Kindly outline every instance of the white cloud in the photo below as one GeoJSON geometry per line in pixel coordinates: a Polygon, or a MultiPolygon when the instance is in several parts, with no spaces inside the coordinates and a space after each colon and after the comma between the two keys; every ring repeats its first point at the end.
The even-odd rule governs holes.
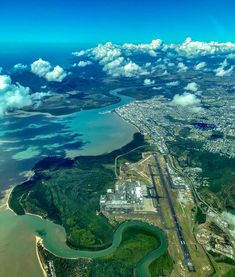
{"type": "Polygon", "coordinates": [[[226,70],[222,67],[217,68],[216,71],[216,76],[222,77],[225,76],[230,76],[234,68],[234,66],[231,66],[230,68],[226,70]]]}
{"type": "MultiPolygon", "coordinates": [[[[110,42],[103,44],[99,44],[97,47],[73,53],[77,57],[85,56],[89,58],[89,60],[93,60],[99,63],[107,74],[114,77],[125,76],[138,77],[138,75],[151,74],[159,69],[166,70],[169,68],[173,70],[176,65],[178,72],[184,72],[188,70],[188,66],[183,61],[183,57],[192,58],[204,56],[222,56],[220,55],[227,56],[235,53],[235,44],[228,42],[224,43],[214,42],[206,42],[194,41],[190,38],[188,38],[181,44],[166,44],[159,39],[154,40],[148,44],[138,44],[126,43],[122,45],[114,44],[110,42]],[[159,58],[150,62],[145,60],[142,65],[140,60],[134,60],[136,54],[145,54],[151,57],[159,56],[159,58]],[[126,69],[131,65],[132,69],[136,68],[134,74],[126,72],[126,69]]],[[[194,66],[194,70],[201,70],[206,66],[206,62],[201,62],[194,66]]]]}
{"type": "Polygon", "coordinates": [[[125,60],[124,57],[119,57],[108,63],[103,66],[103,70],[108,74],[114,77],[137,77],[141,75],[146,75],[147,73],[147,71],[143,69],[138,65],[135,63],[134,62],[125,60]]]}
{"type": "Polygon", "coordinates": [[[235,44],[230,42],[222,43],[212,41],[212,42],[207,43],[207,42],[194,41],[193,42],[191,38],[187,38],[183,44],[176,46],[174,45],[173,47],[180,55],[189,57],[200,56],[223,54],[226,54],[232,52],[230,51],[235,51],[235,44]]]}
{"type": "Polygon", "coordinates": [[[225,76],[230,76],[234,68],[234,66],[231,66],[228,68],[229,64],[226,58],[221,64],[220,62],[220,66],[215,70],[216,76],[222,77],[225,76]],[[227,69],[225,69],[226,67],[227,69]]]}
{"type": "Polygon", "coordinates": [[[174,63],[170,62],[166,64],[168,65],[166,66],[170,67],[174,67],[176,65],[174,63]]]}
{"type": "Polygon", "coordinates": [[[151,89],[156,90],[162,90],[164,88],[160,87],[154,87],[151,89]]]}
{"type": "MultiPolygon", "coordinates": [[[[186,92],[184,92],[184,93],[180,95],[181,94],[176,94],[174,97],[172,101],[173,104],[178,106],[194,108],[200,108],[201,100],[194,95],[194,94],[186,92]]],[[[195,111],[197,110],[195,109],[194,109],[195,111]]]]}
{"type": "Polygon", "coordinates": [[[147,78],[147,79],[144,80],[144,85],[149,86],[150,85],[154,85],[155,83],[155,81],[147,78]]]}
{"type": "Polygon", "coordinates": [[[195,64],[195,68],[194,66],[195,70],[200,70],[206,67],[206,62],[201,62],[196,65],[195,64]]]}
{"type": "Polygon", "coordinates": [[[174,81],[166,83],[166,86],[171,87],[177,86],[181,83],[178,81],[174,81]]]}
{"type": "Polygon", "coordinates": [[[161,74],[161,76],[165,76],[169,74],[167,70],[163,70],[165,71],[161,74]]]}
{"type": "Polygon", "coordinates": [[[45,77],[47,73],[51,71],[52,67],[50,63],[47,61],[45,61],[41,59],[40,59],[36,61],[31,64],[31,70],[32,72],[40,77],[45,77]]]}
{"type": "Polygon", "coordinates": [[[187,90],[194,92],[198,91],[199,87],[197,83],[193,82],[189,83],[188,84],[184,89],[187,90]]]}
{"type": "Polygon", "coordinates": [[[180,62],[179,62],[177,66],[178,70],[178,72],[186,72],[188,68],[184,63],[180,62]]]}
{"type": "Polygon", "coordinates": [[[71,54],[78,57],[85,55],[86,53],[86,51],[84,50],[80,50],[82,51],[74,52],[71,54]]]}
{"type": "MultiPolygon", "coordinates": [[[[153,51],[158,48],[160,44],[160,40],[155,40],[148,44],[125,44],[121,46],[108,42],[104,44],[100,44],[94,48],[88,49],[84,52],[82,54],[98,62],[106,73],[114,77],[138,77],[142,75],[150,74],[147,69],[151,70],[151,63],[143,64],[142,66],[136,63],[129,58],[130,54],[136,53],[136,51],[146,52],[151,55],[154,55],[148,51],[153,51]]],[[[80,52],[75,52],[74,55],[77,56],[81,56],[80,52]]]]}
{"type": "Polygon", "coordinates": [[[124,65],[124,59],[123,57],[119,57],[110,62],[105,65],[104,64],[103,70],[108,73],[108,74],[113,76],[116,77],[123,75],[121,74],[122,68],[124,65]]]}
{"type": "Polygon", "coordinates": [[[32,104],[32,101],[30,95],[30,91],[28,87],[24,87],[19,84],[20,83],[14,84],[12,84],[12,80],[11,80],[10,76],[4,75],[0,75],[0,116],[2,116],[8,111],[18,109],[32,104]]]}
{"type": "Polygon", "coordinates": [[[235,53],[231,53],[227,55],[227,58],[230,59],[235,59],[235,53]]]}
{"type": "Polygon", "coordinates": [[[33,107],[35,108],[41,105],[41,100],[46,97],[51,95],[51,93],[49,92],[38,92],[34,93],[30,95],[31,97],[31,99],[33,103],[33,107]]]}
{"type": "Polygon", "coordinates": [[[130,61],[124,66],[123,67],[123,71],[122,75],[126,77],[136,77],[140,75],[146,75],[147,73],[146,71],[142,70],[142,68],[138,65],[135,63],[131,61],[130,61]]]}
{"type": "Polygon", "coordinates": [[[63,80],[67,75],[67,74],[62,67],[61,67],[57,65],[54,69],[46,74],[45,77],[48,81],[60,82],[64,81],[63,80]]]}
{"type": "Polygon", "coordinates": [[[73,64],[73,67],[85,67],[92,64],[92,62],[90,61],[80,61],[77,63],[73,64]]]}
{"type": "Polygon", "coordinates": [[[154,40],[149,44],[137,44],[127,43],[123,44],[122,48],[129,51],[129,54],[131,54],[139,52],[148,54],[153,57],[156,57],[157,55],[156,50],[161,48],[163,44],[162,40],[158,39],[155,40],[154,40]]]}
{"type": "Polygon", "coordinates": [[[14,71],[15,70],[18,71],[22,71],[27,70],[28,66],[21,63],[19,63],[13,66],[14,71]]]}
{"type": "Polygon", "coordinates": [[[108,42],[104,45],[100,44],[95,48],[93,48],[91,52],[94,59],[99,61],[103,65],[114,60],[115,59],[121,56],[121,51],[118,46],[111,43],[112,42],[108,42]]]}
{"type": "Polygon", "coordinates": [[[48,80],[46,81],[62,82],[63,80],[67,75],[63,68],[58,65],[53,68],[49,62],[41,59],[39,59],[31,64],[31,72],[32,72],[38,76],[44,78],[48,80]]]}

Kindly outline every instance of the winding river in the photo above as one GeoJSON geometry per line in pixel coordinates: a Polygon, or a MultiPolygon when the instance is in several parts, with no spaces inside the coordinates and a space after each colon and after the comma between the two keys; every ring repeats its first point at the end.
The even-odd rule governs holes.
{"type": "Polygon", "coordinates": [[[136,276],[143,277],[143,276],[147,277],[151,277],[149,270],[150,265],[153,261],[161,256],[166,252],[168,244],[166,237],[162,230],[152,225],[139,221],[127,221],[119,225],[114,234],[113,241],[111,246],[105,249],[97,251],[93,251],[75,250],[70,248],[64,243],[54,243],[55,241],[50,237],[46,239],[43,239],[44,245],[46,248],[48,250],[58,257],[67,258],[98,258],[106,256],[114,253],[121,243],[122,241],[123,234],[127,229],[132,228],[137,228],[142,229],[148,232],[153,235],[158,239],[160,243],[158,248],[152,251],[140,260],[137,265],[135,269],[136,273],[136,276]]]}
{"type": "MultiPolygon", "coordinates": [[[[114,235],[113,244],[106,249],[98,251],[80,251],[69,248],[66,243],[66,235],[63,227],[34,215],[16,216],[12,211],[5,207],[0,207],[0,276],[23,277],[27,277],[31,276],[38,277],[42,277],[43,274],[37,259],[35,248],[35,235],[44,234],[42,238],[44,246],[51,252],[60,257],[70,258],[85,257],[95,258],[104,256],[114,252],[120,244],[122,240],[122,235],[125,230],[132,227],[137,227],[148,231],[154,235],[159,239],[160,243],[159,247],[140,260],[136,268],[136,272],[137,276],[149,276],[149,265],[157,258],[164,254],[167,248],[167,240],[164,234],[160,229],[142,222],[133,221],[125,222],[119,226],[114,235]]],[[[97,154],[97,150],[101,153],[109,152],[122,146],[130,141],[133,134],[136,130],[134,127],[126,123],[115,114],[109,112],[113,109],[119,106],[131,102],[132,98],[123,96],[120,103],[104,108],[85,111],[56,119],[70,128],[71,132],[77,132],[82,133],[84,138],[90,141],[87,148],[85,147],[79,154],[97,154]],[[120,137],[124,133],[124,139],[115,136],[118,132],[120,137]],[[104,143],[104,138],[107,143],[104,143]]],[[[110,92],[116,95],[124,88],[110,92]]],[[[6,169],[9,167],[6,162],[6,169]]],[[[24,163],[23,159],[20,163],[24,163]]]]}

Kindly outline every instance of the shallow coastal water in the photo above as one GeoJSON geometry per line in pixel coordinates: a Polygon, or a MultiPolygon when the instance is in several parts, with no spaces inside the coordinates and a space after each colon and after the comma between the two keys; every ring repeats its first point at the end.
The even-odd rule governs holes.
{"type": "Polygon", "coordinates": [[[105,249],[97,251],[75,250],[68,247],[65,241],[65,232],[62,227],[51,222],[34,215],[15,216],[10,210],[0,213],[0,221],[8,228],[8,233],[4,232],[3,227],[0,227],[0,240],[11,241],[11,242],[1,246],[1,248],[5,254],[14,254],[11,258],[10,263],[6,255],[0,259],[5,265],[0,267],[0,276],[42,276],[41,269],[35,256],[35,234],[39,233],[43,234],[42,238],[44,244],[47,249],[56,255],[61,257],[70,258],[84,257],[93,258],[103,257],[112,254],[117,249],[121,242],[123,233],[127,228],[136,227],[148,231],[158,238],[160,242],[159,247],[150,253],[137,264],[138,276],[149,276],[149,265],[151,262],[165,253],[167,246],[167,240],[163,232],[157,228],[142,222],[134,221],[125,222],[118,227],[114,234],[112,245],[105,249]],[[15,259],[20,260],[24,259],[24,267],[20,267],[15,263],[11,264],[15,259]],[[20,247],[16,247],[19,241],[25,242],[20,247]],[[15,236],[14,231],[17,227],[18,233],[17,237],[15,236]],[[24,240],[26,236],[28,240],[24,240]]]}
{"type": "MultiPolygon", "coordinates": [[[[24,173],[31,169],[35,163],[43,157],[48,155],[65,154],[72,156],[79,155],[94,155],[112,151],[126,144],[131,140],[133,135],[137,130],[132,126],[125,122],[117,115],[111,111],[115,108],[131,101],[132,99],[128,97],[121,97],[122,101],[118,104],[103,108],[84,111],[67,116],[59,117],[52,117],[47,115],[35,114],[25,117],[24,114],[19,114],[14,117],[1,122],[0,139],[0,192],[3,192],[12,185],[23,181],[25,177],[24,173]],[[69,148],[68,140],[72,140],[75,145],[69,148]]],[[[38,262],[35,246],[35,236],[39,230],[50,234],[51,232],[55,235],[47,236],[61,240],[64,244],[64,229],[60,226],[33,216],[16,216],[12,211],[2,207],[0,211],[0,276],[22,277],[35,276],[43,276],[43,273],[38,262]]],[[[115,94],[120,90],[116,90],[111,93],[115,94]]]]}
{"type": "MultiPolygon", "coordinates": [[[[55,117],[43,114],[25,114],[19,113],[0,121],[0,185],[2,190],[12,184],[20,182],[24,180],[22,173],[32,168],[35,163],[43,158],[43,157],[57,155],[72,157],[80,155],[96,155],[109,152],[119,148],[131,141],[133,134],[137,131],[136,128],[123,121],[116,113],[112,112],[116,107],[130,102],[133,99],[122,95],[120,103],[102,108],[83,111],[66,116],[55,117]]],[[[119,91],[124,89],[118,89],[110,92],[116,95],[119,91]]]]}
{"type": "Polygon", "coordinates": [[[27,220],[22,217],[17,216],[12,212],[8,210],[1,210],[0,213],[0,276],[27,277],[33,276],[35,277],[39,277],[43,276],[43,274],[38,261],[36,253],[35,236],[35,232],[30,225],[27,220]]]}

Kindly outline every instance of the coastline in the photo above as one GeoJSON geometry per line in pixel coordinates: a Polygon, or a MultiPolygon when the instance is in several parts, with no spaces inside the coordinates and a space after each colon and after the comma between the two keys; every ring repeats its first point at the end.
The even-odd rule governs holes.
{"type": "MultiPolygon", "coordinates": [[[[10,188],[5,191],[5,195],[2,201],[3,201],[3,205],[0,206],[0,209],[5,207],[6,209],[11,211],[16,215],[18,215],[14,212],[15,211],[11,209],[9,205],[9,201],[11,194],[13,190],[17,185],[12,185],[10,188]]],[[[30,180],[34,175],[35,174],[33,170],[32,171],[31,169],[27,171],[25,175],[26,179],[25,182],[30,180]]],[[[18,185],[20,185],[19,183],[18,185]]]]}
{"type": "Polygon", "coordinates": [[[138,126],[132,123],[120,115],[116,109],[114,111],[115,115],[116,114],[126,123],[132,126],[134,126],[135,129],[136,127],[136,129],[139,133],[143,134],[141,130],[140,130],[138,126]]]}
{"type": "MultiPolygon", "coordinates": [[[[17,216],[13,209],[10,208],[9,203],[10,198],[12,194],[13,189],[18,185],[21,185],[19,184],[15,184],[5,191],[4,197],[0,207],[1,208],[8,210],[14,213],[15,216],[17,216]]],[[[46,271],[45,269],[45,265],[40,257],[40,254],[38,249],[38,245],[42,245],[44,248],[43,244],[43,240],[40,237],[35,234],[35,243],[37,259],[43,273],[43,276],[46,277],[48,276],[46,271]]],[[[24,176],[26,181],[30,180],[33,176],[34,175],[34,171],[30,170],[26,172],[26,173],[24,176]]],[[[27,212],[24,215],[35,216],[41,219],[42,220],[46,220],[51,221],[39,215],[27,212]]],[[[114,109],[115,114],[118,114],[119,119],[120,118],[129,125],[134,126],[137,131],[139,131],[139,129],[135,126],[123,118],[117,113],[116,113],[114,109]]],[[[74,259],[78,259],[76,258],[71,258],[74,259]]],[[[51,253],[51,254],[55,255],[52,253],[51,253]]]]}
{"type": "Polygon", "coordinates": [[[5,191],[5,194],[1,202],[2,202],[1,207],[0,205],[0,209],[6,210],[10,210],[11,211],[16,215],[14,211],[9,207],[9,200],[12,192],[15,186],[11,186],[10,188],[5,191]]]}
{"type": "Polygon", "coordinates": [[[41,238],[37,236],[35,236],[36,244],[35,242],[36,253],[38,261],[43,273],[44,277],[47,277],[48,276],[46,270],[45,270],[43,262],[41,261],[40,256],[38,250],[38,244],[40,244],[43,248],[43,243],[41,238]]]}

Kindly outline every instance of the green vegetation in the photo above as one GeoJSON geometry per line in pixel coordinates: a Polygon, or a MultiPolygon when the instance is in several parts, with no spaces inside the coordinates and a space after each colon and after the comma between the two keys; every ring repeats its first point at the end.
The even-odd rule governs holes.
{"type": "Polygon", "coordinates": [[[97,259],[95,263],[91,268],[90,275],[91,276],[99,277],[104,276],[110,277],[115,276],[133,276],[133,269],[140,259],[146,255],[151,251],[157,248],[159,244],[159,242],[156,237],[149,233],[143,230],[135,228],[129,228],[123,235],[123,240],[121,244],[115,253],[101,259],[97,259]]]}
{"type": "MultiPolygon", "coordinates": [[[[120,88],[119,84],[116,84],[116,82],[106,82],[104,87],[104,76],[102,72],[99,77],[96,73],[96,78],[91,80],[87,75],[87,79],[76,74],[72,74],[65,79],[62,83],[58,84],[54,83],[54,84],[41,83],[41,79],[39,80],[31,74],[26,72],[22,72],[20,78],[23,85],[31,87],[34,90],[36,90],[43,85],[47,84],[49,86],[48,89],[54,92],[54,93],[44,98],[40,106],[34,107],[28,107],[23,110],[30,111],[36,111],[44,113],[49,113],[55,115],[59,115],[70,114],[78,111],[99,108],[111,105],[120,102],[121,98],[109,92],[114,89],[120,88]]],[[[94,76],[94,71],[91,76],[94,76]]]]}
{"type": "Polygon", "coordinates": [[[202,224],[206,222],[206,214],[202,212],[203,211],[199,208],[197,208],[197,212],[195,218],[195,222],[198,224],[202,224]]]}
{"type": "Polygon", "coordinates": [[[235,275],[235,269],[231,269],[228,273],[224,274],[223,277],[234,277],[235,275]]]}
{"type": "Polygon", "coordinates": [[[201,171],[200,178],[207,179],[209,183],[209,187],[203,187],[199,190],[201,194],[207,202],[220,210],[224,210],[227,206],[234,210],[235,196],[235,188],[234,184],[235,178],[235,159],[231,159],[220,155],[215,153],[212,153],[202,150],[202,142],[187,139],[177,138],[176,141],[170,141],[167,143],[169,147],[170,152],[178,161],[181,167],[198,167],[202,168],[202,173],[201,171]]]}
{"type": "Polygon", "coordinates": [[[170,274],[173,269],[173,261],[168,252],[162,256],[154,261],[150,266],[150,271],[152,276],[170,276],[170,274]]]}
{"type": "Polygon", "coordinates": [[[188,137],[190,134],[190,130],[192,130],[188,127],[186,127],[182,128],[179,132],[179,136],[183,137],[184,138],[188,137]]]}
{"type": "MultiPolygon", "coordinates": [[[[154,235],[143,229],[133,227],[126,230],[123,234],[122,242],[114,253],[105,257],[96,259],[89,259],[81,258],[72,260],[59,258],[50,253],[39,245],[39,252],[41,257],[46,265],[49,261],[53,261],[56,275],[60,277],[74,276],[111,277],[129,277],[134,276],[134,269],[139,261],[150,252],[158,247],[160,242],[158,240],[154,235]]],[[[162,272],[171,272],[173,264],[171,259],[167,253],[152,264],[150,271],[152,276],[158,276],[162,275],[162,272]]]]}
{"type": "MultiPolygon", "coordinates": [[[[107,247],[111,244],[113,236],[113,227],[104,216],[98,215],[100,195],[106,193],[107,188],[113,188],[115,182],[114,165],[114,161],[117,156],[126,153],[132,149],[142,145],[147,145],[142,134],[136,133],[132,141],[125,146],[108,154],[97,156],[84,156],[71,160],[59,158],[47,158],[38,163],[34,169],[35,175],[31,181],[26,182],[19,186],[15,187],[11,195],[9,203],[10,207],[18,214],[23,214],[28,212],[40,215],[64,226],[67,234],[67,242],[71,247],[83,249],[86,248],[96,250],[107,247]]],[[[135,159],[141,158],[141,155],[135,155],[135,159]]],[[[129,158],[133,160],[132,154],[129,158]]]]}
{"type": "Polygon", "coordinates": [[[210,251],[209,252],[210,254],[214,259],[217,263],[225,263],[230,265],[235,266],[235,261],[232,259],[223,255],[210,251]]]}
{"type": "Polygon", "coordinates": [[[226,233],[217,225],[213,222],[210,222],[209,225],[209,229],[215,234],[219,236],[226,235],[226,233]]]}

